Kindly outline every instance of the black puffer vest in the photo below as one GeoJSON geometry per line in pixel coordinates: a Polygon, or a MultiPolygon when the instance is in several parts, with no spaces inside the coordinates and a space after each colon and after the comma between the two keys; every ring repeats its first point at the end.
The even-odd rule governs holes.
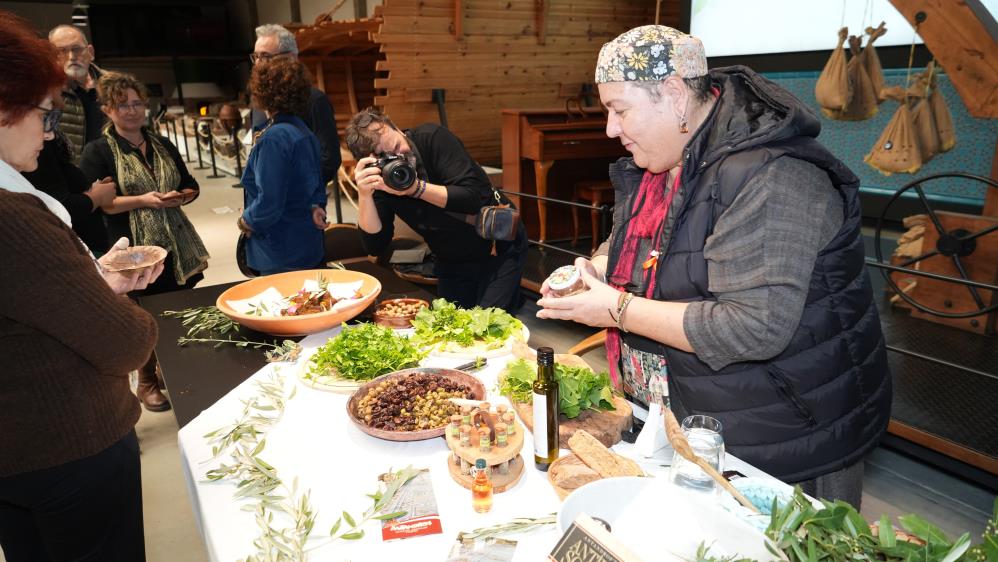
{"type": "MultiPolygon", "coordinates": [[[[703,248],[720,216],[733,202],[746,182],[776,158],[791,157],[810,162],[825,171],[844,200],[843,227],[817,256],[800,324],[784,351],[769,360],[735,363],[716,371],[693,355],[632,334],[622,334],[627,345],[665,355],[668,365],[670,402],[679,420],[689,414],[706,414],[722,420],[726,448],[734,455],[787,482],[798,482],[841,469],[858,461],[879,442],[890,418],[891,386],[883,338],[864,259],[857,177],[815,140],[820,130],[819,120],[792,95],[743,66],[712,70],[711,79],[721,92],[714,109],[688,145],[681,181],[684,196],[677,210],[675,203],[668,217],[654,296],[657,300],[685,302],[716,299],[711,293],[703,248]]],[[[643,173],[628,157],[612,165],[610,175],[617,197],[608,271],[613,271],[623,242],[624,222],[643,173]]]]}

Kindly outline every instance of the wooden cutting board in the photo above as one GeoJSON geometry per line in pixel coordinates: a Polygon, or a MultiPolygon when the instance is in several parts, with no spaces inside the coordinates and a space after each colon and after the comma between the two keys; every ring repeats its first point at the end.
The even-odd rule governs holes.
{"type": "MultiPolygon", "coordinates": [[[[563,415],[559,416],[559,436],[562,449],[567,447],[568,440],[578,429],[584,429],[594,436],[606,447],[610,447],[620,441],[622,431],[630,431],[632,420],[632,409],[627,401],[618,396],[614,396],[614,405],[617,410],[596,412],[591,410],[584,410],[577,418],[569,419],[563,415]]],[[[533,426],[532,405],[517,403],[513,404],[517,414],[531,432],[533,426]]]]}
{"type": "MultiPolygon", "coordinates": [[[[568,439],[579,429],[586,430],[608,448],[620,441],[622,431],[630,431],[632,423],[632,409],[629,403],[621,397],[614,395],[614,411],[601,411],[585,410],[578,416],[570,420],[563,415],[559,416],[559,437],[562,448],[567,448],[568,439]]],[[[513,406],[517,414],[531,432],[533,427],[532,405],[513,402],[513,406]]],[[[555,354],[555,363],[591,368],[586,362],[578,356],[565,354],[555,354]]],[[[513,353],[515,357],[530,361],[536,361],[536,352],[524,344],[514,344],[513,353]]]]}

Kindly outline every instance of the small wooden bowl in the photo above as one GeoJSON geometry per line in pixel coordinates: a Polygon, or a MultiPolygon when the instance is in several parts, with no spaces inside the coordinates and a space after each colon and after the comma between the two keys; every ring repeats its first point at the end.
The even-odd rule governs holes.
{"type": "Polygon", "coordinates": [[[157,246],[132,246],[122,250],[112,250],[99,260],[104,270],[110,272],[139,271],[151,268],[164,261],[167,255],[167,250],[157,246]]]}
{"type": "Polygon", "coordinates": [[[375,323],[384,326],[397,329],[402,328],[408,328],[412,326],[412,321],[416,315],[415,313],[403,316],[392,316],[383,313],[383,309],[390,304],[418,304],[421,308],[425,308],[429,307],[429,303],[425,300],[412,298],[398,298],[394,299],[387,299],[378,304],[375,310],[373,318],[375,323]]]}
{"type": "Polygon", "coordinates": [[[469,387],[472,393],[471,400],[484,400],[486,393],[485,388],[481,381],[469,374],[452,369],[425,367],[417,367],[386,374],[372,380],[360,387],[350,398],[347,404],[348,416],[361,431],[378,438],[393,441],[412,441],[423,440],[443,436],[446,429],[446,425],[436,428],[414,431],[392,431],[374,428],[366,424],[359,412],[360,401],[374,388],[383,381],[407,377],[412,374],[423,373],[438,375],[469,387]]]}

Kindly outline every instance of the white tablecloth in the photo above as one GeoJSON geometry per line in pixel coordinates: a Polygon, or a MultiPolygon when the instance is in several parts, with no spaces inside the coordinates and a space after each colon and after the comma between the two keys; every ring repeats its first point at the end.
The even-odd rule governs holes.
{"type": "MultiPolygon", "coordinates": [[[[351,560],[355,562],[389,560],[444,561],[459,532],[504,522],[516,517],[541,516],[558,511],[560,502],[545,474],[533,468],[531,435],[526,431],[522,454],[526,463],[523,476],[513,489],[495,495],[492,512],[480,515],[472,510],[470,492],[453,481],[447,468],[448,449],[442,439],[411,442],[392,442],[371,437],[356,428],[345,413],[348,396],[310,388],[297,378],[300,365],[272,364],[260,370],[180,430],[179,445],[183,467],[197,523],[212,561],[232,562],[254,553],[252,542],[259,532],[253,513],[239,509],[248,503],[233,500],[234,484],[228,481],[205,482],[205,473],[221,461],[228,462],[228,455],[207,463],[212,451],[203,435],[238,420],[244,408],[243,401],[257,394],[254,381],[269,378],[275,368],[283,375],[289,392],[293,384],[298,386],[296,396],[288,402],[283,417],[266,436],[266,448],[259,456],[274,466],[286,484],[298,478],[300,488],[311,490],[311,503],[318,513],[310,544],[317,545],[308,558],[314,561],[351,560]],[[328,541],[328,530],[344,510],[357,517],[372,505],[366,494],[376,491],[378,474],[410,465],[419,469],[429,467],[444,533],[384,543],[381,538],[380,522],[372,521],[364,526],[365,537],[358,541],[328,541]]],[[[518,542],[515,560],[543,560],[561,535],[551,526],[544,531],[507,537],[518,542]]],[[[491,358],[487,367],[475,374],[485,383],[491,403],[505,402],[496,391],[496,377],[510,357],[491,358]]],[[[665,477],[668,469],[661,465],[671,463],[672,451],[666,447],[650,459],[637,459],[648,473],[665,477]]],[[[305,357],[340,330],[336,328],[304,339],[305,357]]],[[[765,474],[728,454],[724,468],[737,470],[750,477],[765,474]]],[[[440,367],[454,367],[468,360],[430,357],[422,364],[440,367]]],[[[630,456],[632,445],[620,442],[612,450],[630,456]]]]}

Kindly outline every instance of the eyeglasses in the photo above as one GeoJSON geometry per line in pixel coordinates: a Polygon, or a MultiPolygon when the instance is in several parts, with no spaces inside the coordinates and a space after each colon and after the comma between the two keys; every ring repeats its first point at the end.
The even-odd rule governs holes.
{"type": "Polygon", "coordinates": [[[42,111],[43,123],[43,133],[51,133],[55,131],[59,124],[61,118],[62,112],[61,110],[53,108],[46,108],[39,106],[33,106],[42,111]]]}
{"type": "Polygon", "coordinates": [[[69,47],[58,47],[57,49],[62,56],[65,56],[71,53],[74,57],[78,57],[82,55],[86,48],[86,46],[78,45],[74,45],[69,47]]]}
{"type": "Polygon", "coordinates": [[[144,101],[137,100],[130,103],[125,103],[119,104],[115,106],[118,112],[123,113],[131,111],[131,112],[135,112],[144,111],[147,105],[144,101]]]}
{"type": "Polygon", "coordinates": [[[251,53],[249,57],[252,63],[255,64],[261,62],[266,62],[276,58],[284,56],[293,54],[292,51],[280,51],[276,53],[251,53]]]}

